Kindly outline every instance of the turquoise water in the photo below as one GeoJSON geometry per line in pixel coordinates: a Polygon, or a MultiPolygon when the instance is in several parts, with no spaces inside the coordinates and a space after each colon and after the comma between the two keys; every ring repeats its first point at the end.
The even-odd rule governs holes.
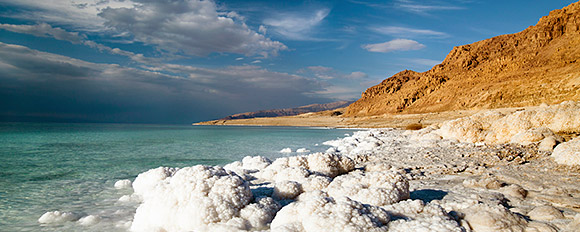
{"type": "Polygon", "coordinates": [[[344,136],[349,130],[272,127],[233,127],[199,126],[128,125],[120,124],[46,124],[24,123],[0,123],[0,231],[125,231],[117,226],[132,219],[136,205],[118,203],[116,199],[132,191],[114,189],[113,184],[120,179],[133,179],[140,173],[159,166],[184,167],[200,164],[211,165],[222,165],[238,160],[248,155],[260,155],[272,158],[296,154],[283,154],[278,152],[282,149],[288,147],[294,151],[299,148],[306,148],[314,152],[328,149],[322,142],[344,136]],[[94,226],[84,227],[72,221],[60,224],[40,225],[37,221],[40,216],[46,212],[55,210],[74,213],[80,215],[98,215],[102,221],[94,226]]]}

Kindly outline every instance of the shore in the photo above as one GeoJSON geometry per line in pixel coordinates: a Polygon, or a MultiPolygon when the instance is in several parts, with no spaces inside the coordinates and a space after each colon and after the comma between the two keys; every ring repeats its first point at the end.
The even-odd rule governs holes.
{"type": "Polygon", "coordinates": [[[290,117],[207,122],[201,125],[247,125],[353,127],[416,127],[421,124],[421,130],[405,130],[389,128],[364,130],[323,144],[331,146],[325,153],[300,154],[271,160],[258,156],[245,158],[222,167],[198,166],[180,169],[164,168],[153,169],[139,175],[133,184],[134,194],[141,202],[131,226],[133,231],[145,231],[150,228],[162,228],[168,231],[201,230],[332,231],[473,231],[477,232],[498,231],[580,231],[580,139],[576,138],[580,129],[580,102],[565,102],[558,105],[490,110],[481,110],[409,115],[385,115],[380,117],[358,118],[333,117],[324,113],[303,115],[290,117]]]}
{"type": "Polygon", "coordinates": [[[339,110],[328,111],[313,113],[308,113],[294,116],[274,117],[267,117],[246,119],[224,120],[215,120],[195,123],[192,125],[224,125],[247,126],[284,126],[307,127],[353,128],[384,128],[419,129],[418,124],[422,127],[428,126],[459,118],[473,115],[478,113],[490,111],[499,112],[506,114],[525,109],[532,109],[537,107],[519,107],[517,108],[483,109],[461,110],[441,112],[417,114],[387,114],[378,116],[356,117],[332,116],[332,113],[339,110]]]}

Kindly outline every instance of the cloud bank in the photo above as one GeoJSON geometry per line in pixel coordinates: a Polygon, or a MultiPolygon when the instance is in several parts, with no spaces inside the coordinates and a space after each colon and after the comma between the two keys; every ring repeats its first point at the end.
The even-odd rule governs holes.
{"type": "Polygon", "coordinates": [[[235,112],[282,106],[296,106],[319,102],[329,102],[329,99],[318,97],[315,93],[324,89],[320,83],[315,80],[296,75],[271,71],[255,66],[231,66],[218,69],[200,68],[185,65],[165,64],[157,68],[162,72],[125,67],[115,64],[101,64],[88,62],[60,55],[38,51],[23,46],[0,43],[0,96],[3,100],[0,104],[0,118],[6,119],[37,118],[46,118],[67,121],[126,122],[145,122],[190,123],[194,121],[220,117],[235,112]]]}
{"type": "Polygon", "coordinates": [[[371,52],[375,52],[386,53],[397,51],[402,51],[419,50],[425,48],[426,46],[416,41],[407,39],[395,39],[390,41],[382,43],[372,44],[368,44],[361,46],[365,49],[371,52]]]}
{"type": "Polygon", "coordinates": [[[405,27],[391,26],[384,26],[382,27],[374,27],[370,28],[371,30],[381,34],[397,37],[413,38],[416,37],[426,37],[445,38],[450,36],[446,33],[432,30],[424,29],[418,29],[405,27]]]}
{"type": "Polygon", "coordinates": [[[321,40],[321,39],[313,37],[312,34],[315,27],[322,23],[323,20],[327,17],[330,12],[331,11],[325,8],[314,11],[311,15],[300,13],[282,13],[275,17],[269,18],[264,20],[263,23],[268,26],[272,28],[274,32],[280,35],[286,39],[295,40],[321,40]]]}
{"type": "Polygon", "coordinates": [[[119,8],[106,7],[98,15],[106,20],[105,25],[120,32],[129,32],[134,36],[135,40],[156,46],[162,51],[200,56],[205,56],[213,52],[224,52],[242,54],[249,56],[254,55],[260,55],[266,57],[270,55],[276,55],[280,51],[288,48],[279,41],[273,41],[261,34],[252,30],[242,21],[240,16],[234,12],[218,12],[215,2],[209,1],[187,0],[161,0],[157,1],[139,0],[132,0],[135,4],[130,8],[125,7],[119,8]]]}

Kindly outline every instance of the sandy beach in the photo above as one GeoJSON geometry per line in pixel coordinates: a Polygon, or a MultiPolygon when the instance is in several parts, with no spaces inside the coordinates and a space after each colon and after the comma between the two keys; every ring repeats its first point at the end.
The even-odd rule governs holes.
{"type": "MultiPolygon", "coordinates": [[[[419,123],[422,127],[440,123],[446,121],[468,116],[486,111],[490,111],[489,109],[482,109],[460,110],[441,112],[417,114],[386,114],[378,116],[356,117],[332,116],[333,112],[342,112],[344,109],[312,113],[308,113],[294,116],[274,117],[266,117],[246,119],[224,120],[217,120],[195,123],[193,125],[210,125],[263,126],[285,126],[308,127],[352,128],[400,128],[404,129],[409,127],[416,128],[419,123]]],[[[517,108],[508,108],[492,109],[491,111],[505,113],[509,113],[524,109],[532,109],[536,107],[519,107],[517,108]]]]}

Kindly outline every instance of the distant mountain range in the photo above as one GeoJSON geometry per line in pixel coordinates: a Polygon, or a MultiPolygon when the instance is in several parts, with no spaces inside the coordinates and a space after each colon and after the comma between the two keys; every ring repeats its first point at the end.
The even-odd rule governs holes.
{"type": "Polygon", "coordinates": [[[249,112],[231,115],[219,120],[247,119],[252,118],[264,117],[268,117],[291,116],[296,115],[313,112],[318,112],[322,111],[333,110],[346,107],[355,101],[339,101],[335,102],[323,104],[313,104],[299,107],[295,108],[277,109],[269,110],[264,110],[253,112],[249,112]]]}
{"type": "Polygon", "coordinates": [[[442,63],[425,72],[420,73],[408,70],[403,71],[366,90],[360,99],[348,107],[344,115],[348,117],[359,116],[370,116],[397,113],[424,113],[456,110],[531,106],[543,103],[552,104],[568,100],[580,100],[580,1],[561,9],[552,11],[548,16],[542,17],[536,25],[530,27],[519,33],[502,35],[474,43],[453,48],[442,63]]]}

